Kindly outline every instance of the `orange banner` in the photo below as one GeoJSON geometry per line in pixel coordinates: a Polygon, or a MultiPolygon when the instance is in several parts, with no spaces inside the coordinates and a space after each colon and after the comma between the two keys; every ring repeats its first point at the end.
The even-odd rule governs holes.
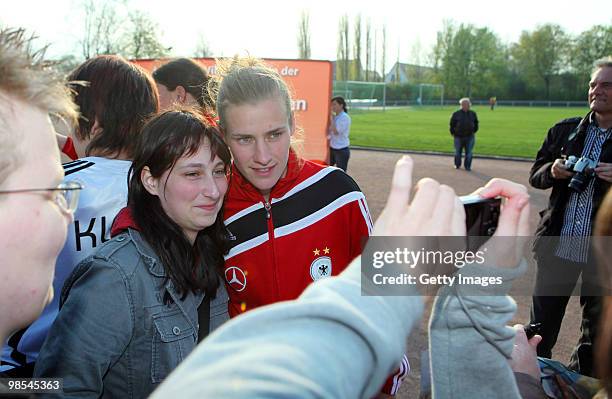
{"type": "MultiPolygon", "coordinates": [[[[327,129],[330,112],[330,103],[332,92],[332,64],[328,61],[264,59],[266,63],[277,70],[278,72],[293,91],[293,100],[292,107],[295,114],[297,126],[302,132],[303,144],[299,146],[300,154],[305,158],[321,163],[328,163],[329,153],[327,137],[327,129]]],[[[142,59],[133,61],[151,72],[169,60],[166,59],[142,59]]],[[[215,60],[211,58],[194,58],[206,67],[211,76],[215,74],[215,60]]]]}

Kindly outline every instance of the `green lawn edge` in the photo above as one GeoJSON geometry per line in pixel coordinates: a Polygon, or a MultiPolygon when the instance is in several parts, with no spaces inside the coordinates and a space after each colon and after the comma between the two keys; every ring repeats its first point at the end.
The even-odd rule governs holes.
{"type": "MultiPolygon", "coordinates": [[[[415,107],[389,108],[385,110],[349,110],[352,121],[350,137],[352,145],[356,146],[396,150],[435,152],[454,154],[453,139],[449,131],[449,122],[451,114],[459,107],[415,107]]],[[[559,121],[570,117],[583,116],[589,111],[585,108],[509,107],[498,107],[493,111],[483,106],[476,106],[472,108],[478,115],[480,127],[476,136],[475,155],[524,158],[533,159],[541,145],[549,128],[559,121]]]]}

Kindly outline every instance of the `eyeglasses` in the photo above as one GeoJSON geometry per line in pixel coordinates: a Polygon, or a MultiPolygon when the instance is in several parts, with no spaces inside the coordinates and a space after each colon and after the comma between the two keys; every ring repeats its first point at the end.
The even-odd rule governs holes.
{"type": "Polygon", "coordinates": [[[85,187],[81,184],[74,181],[70,181],[65,183],[60,183],[57,187],[53,188],[22,189],[0,191],[0,195],[5,194],[39,192],[54,192],[54,202],[59,206],[62,211],[69,214],[73,214],[77,207],[80,193],[80,191],[85,187]]]}

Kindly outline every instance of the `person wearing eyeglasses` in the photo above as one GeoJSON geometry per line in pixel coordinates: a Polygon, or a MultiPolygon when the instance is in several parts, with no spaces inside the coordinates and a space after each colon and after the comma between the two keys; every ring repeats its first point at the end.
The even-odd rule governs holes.
{"type": "MultiPolygon", "coordinates": [[[[64,165],[65,183],[76,182],[84,186],[79,204],[74,213],[74,219],[69,227],[65,244],[58,257],[55,270],[54,289],[60,293],[65,281],[78,263],[92,253],[94,249],[110,239],[110,228],[115,215],[127,204],[127,188],[128,174],[137,140],[145,119],[158,111],[158,94],[153,79],[141,68],[117,56],[99,56],[86,61],[75,69],[68,77],[69,85],[81,115],[72,135],[77,153],[87,156],[64,165]]],[[[55,298],[45,309],[42,315],[29,327],[12,335],[3,349],[0,369],[16,377],[31,377],[39,351],[58,312],[60,298],[55,298]]],[[[30,239],[31,245],[39,245],[39,241],[53,238],[30,239]]]]}
{"type": "MultiPolygon", "coordinates": [[[[4,342],[10,336],[36,319],[44,307],[53,297],[53,281],[55,260],[63,245],[81,187],[78,183],[62,183],[64,174],[62,169],[49,114],[59,114],[68,119],[76,119],[76,109],[63,82],[48,70],[43,69],[42,57],[35,57],[28,52],[30,40],[23,30],[5,29],[0,32],[0,119],[0,342],[4,342]]],[[[0,383],[0,393],[4,390],[0,383]]]]}

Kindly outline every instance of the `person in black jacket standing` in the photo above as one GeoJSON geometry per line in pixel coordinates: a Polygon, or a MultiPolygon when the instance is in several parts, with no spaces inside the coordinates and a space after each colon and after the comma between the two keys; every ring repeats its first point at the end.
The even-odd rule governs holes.
{"type": "Polygon", "coordinates": [[[601,292],[601,282],[598,277],[589,242],[592,231],[593,219],[612,182],[612,58],[608,57],[596,62],[589,85],[588,100],[591,111],[583,118],[578,117],[563,120],[551,128],[538,154],[530,172],[530,184],[537,189],[552,189],[547,209],[540,213],[541,219],[535,234],[534,255],[538,263],[531,321],[543,323],[540,334],[543,338],[537,349],[539,356],[551,357],[568,301],[578,279],[582,275],[580,303],[582,307],[582,334],[572,356],[570,367],[585,375],[593,376],[593,347],[598,319],[601,311],[601,295],[610,295],[610,292],[601,292]],[[571,167],[567,160],[569,156],[590,159],[595,165],[593,174],[589,172],[576,173],[578,168],[571,167]]]}
{"type": "Polygon", "coordinates": [[[478,130],[478,119],[476,113],[470,109],[471,103],[469,98],[461,98],[459,102],[461,109],[453,113],[450,120],[450,134],[454,137],[455,157],[454,161],[455,169],[461,168],[462,153],[465,149],[465,157],[464,166],[467,171],[471,170],[473,148],[475,143],[475,134],[478,130]]]}

